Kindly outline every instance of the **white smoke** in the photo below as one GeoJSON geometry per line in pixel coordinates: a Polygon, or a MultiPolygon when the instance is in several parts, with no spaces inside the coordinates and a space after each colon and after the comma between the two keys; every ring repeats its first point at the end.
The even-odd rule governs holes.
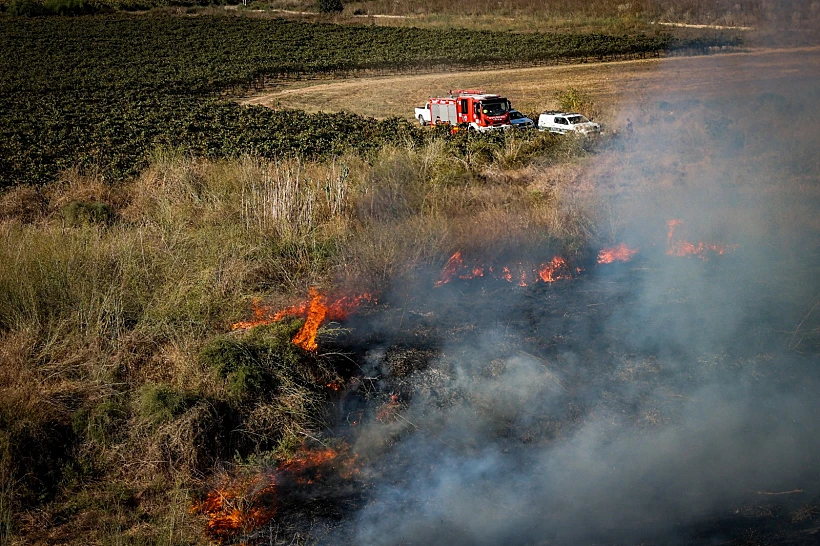
{"type": "MultiPolygon", "coordinates": [[[[820,142],[819,73],[792,88],[723,94],[719,100],[652,96],[630,114],[636,133],[615,152],[619,193],[612,199],[621,237],[642,249],[637,264],[601,268],[561,289],[550,286],[520,292],[520,302],[477,297],[464,303],[475,317],[499,316],[442,347],[440,358],[404,381],[413,390],[394,423],[366,427],[355,447],[369,461],[364,480],[373,485],[352,524],[326,542],[377,545],[613,544],[650,542],[689,544],[731,539],[748,507],[777,502],[785,513],[817,496],[820,483],[814,470],[820,451],[817,346],[794,344],[798,333],[806,331],[807,310],[820,292],[820,250],[816,212],[820,199],[820,171],[813,151],[820,142]],[[674,217],[685,221],[680,237],[738,245],[736,252],[703,260],[666,256],[666,222],[674,217]],[[657,175],[657,188],[647,184],[657,175]]],[[[373,352],[374,369],[388,375],[383,353],[373,352]]],[[[710,75],[719,84],[720,70],[710,75]]]]}

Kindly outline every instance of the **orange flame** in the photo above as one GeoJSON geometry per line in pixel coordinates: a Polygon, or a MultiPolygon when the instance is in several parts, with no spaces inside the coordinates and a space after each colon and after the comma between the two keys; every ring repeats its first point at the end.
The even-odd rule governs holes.
{"type": "MultiPolygon", "coordinates": [[[[434,286],[437,287],[450,282],[458,273],[458,271],[464,267],[461,252],[459,251],[452,255],[445,265],[440,276],[440,280],[436,282],[434,286]]],[[[465,278],[470,278],[469,276],[465,278]]]]}
{"type": "Polygon", "coordinates": [[[206,534],[220,543],[227,542],[242,534],[248,534],[262,527],[277,514],[277,487],[287,483],[299,486],[311,485],[328,473],[332,471],[344,479],[349,479],[359,472],[356,455],[347,456],[347,445],[341,451],[330,448],[311,450],[302,447],[292,458],[279,464],[275,469],[263,472],[253,476],[245,476],[237,478],[208,493],[203,501],[192,503],[191,512],[201,514],[207,517],[206,534]]]}
{"type": "Polygon", "coordinates": [[[290,459],[280,465],[279,469],[289,473],[297,484],[310,485],[321,479],[326,472],[333,469],[341,478],[349,479],[359,472],[357,455],[350,456],[332,448],[328,447],[322,449],[312,450],[301,449],[290,459]]]}
{"type": "Polygon", "coordinates": [[[307,350],[314,351],[319,347],[315,340],[319,327],[327,314],[329,310],[327,298],[323,295],[315,288],[311,287],[309,291],[310,300],[306,320],[300,331],[296,334],[292,340],[293,343],[307,350]]]}
{"type": "Polygon", "coordinates": [[[393,393],[388,401],[381,405],[376,414],[377,421],[387,422],[396,421],[398,413],[401,407],[399,400],[399,396],[393,393]]]}
{"type": "Polygon", "coordinates": [[[556,256],[548,263],[542,264],[538,272],[538,276],[541,281],[550,283],[562,279],[569,277],[569,272],[567,269],[567,263],[562,257],[556,256]]]}
{"type": "Polygon", "coordinates": [[[254,319],[238,322],[232,325],[232,330],[245,329],[268,324],[282,320],[286,316],[305,316],[306,320],[304,325],[291,341],[306,350],[315,351],[318,347],[316,336],[319,328],[324,320],[341,320],[345,318],[364,301],[376,301],[372,294],[366,293],[356,296],[347,296],[331,301],[315,287],[310,287],[309,292],[309,300],[286,308],[274,313],[270,307],[260,304],[258,300],[252,301],[254,319]]]}
{"type": "MultiPolygon", "coordinates": [[[[550,262],[541,264],[537,266],[519,263],[514,266],[488,267],[483,264],[477,264],[470,266],[465,265],[462,254],[459,250],[448,260],[441,272],[440,277],[434,286],[439,287],[455,279],[469,280],[485,276],[485,273],[489,274],[493,279],[506,281],[524,287],[534,282],[553,282],[559,279],[567,279],[573,277],[565,259],[556,255],[550,262]]],[[[582,268],[577,268],[578,273],[582,272],[582,268]]]]}
{"type": "Polygon", "coordinates": [[[667,222],[668,229],[667,238],[667,246],[670,247],[672,246],[672,241],[674,237],[675,229],[676,231],[677,226],[682,225],[683,221],[679,219],[672,219],[667,222]]]}
{"type": "Polygon", "coordinates": [[[675,240],[675,232],[677,227],[683,224],[683,221],[679,219],[673,219],[668,221],[667,246],[667,255],[678,256],[682,257],[687,256],[695,256],[704,261],[708,261],[710,255],[722,255],[739,247],[737,244],[729,244],[729,245],[699,242],[694,244],[686,241],[675,240]]]}
{"type": "Polygon", "coordinates": [[[194,503],[191,509],[192,513],[199,513],[209,517],[205,533],[221,543],[239,533],[249,533],[266,524],[276,513],[276,508],[272,498],[275,490],[275,480],[273,474],[263,473],[256,476],[241,478],[210,492],[203,501],[194,503]]]}
{"type": "Polygon", "coordinates": [[[617,261],[627,262],[631,260],[634,255],[638,253],[638,249],[630,249],[624,242],[614,247],[605,248],[600,251],[597,258],[597,264],[608,264],[617,261]]]}
{"type": "Polygon", "coordinates": [[[519,280],[518,285],[523,287],[528,285],[527,284],[527,272],[522,268],[519,273],[519,280]]]}

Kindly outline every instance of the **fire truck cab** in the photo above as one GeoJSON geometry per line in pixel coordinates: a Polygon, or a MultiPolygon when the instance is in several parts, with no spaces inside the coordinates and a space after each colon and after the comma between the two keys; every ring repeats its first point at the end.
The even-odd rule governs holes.
{"type": "Polygon", "coordinates": [[[441,124],[465,127],[472,130],[483,132],[509,128],[511,104],[506,98],[495,94],[490,94],[477,90],[454,90],[446,97],[429,99],[426,105],[415,109],[415,116],[419,121],[421,125],[437,125],[441,124]]]}

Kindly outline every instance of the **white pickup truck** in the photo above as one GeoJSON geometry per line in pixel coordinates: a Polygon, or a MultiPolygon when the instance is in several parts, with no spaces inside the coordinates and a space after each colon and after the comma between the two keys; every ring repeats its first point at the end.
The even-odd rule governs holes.
{"type": "Polygon", "coordinates": [[[432,122],[431,115],[431,111],[427,105],[423,107],[418,107],[414,108],[414,116],[419,122],[423,126],[430,125],[432,122]]]}
{"type": "Polygon", "coordinates": [[[539,115],[538,122],[538,130],[559,134],[575,133],[585,135],[596,134],[601,132],[601,125],[591,121],[581,114],[553,111],[548,111],[539,115]]]}

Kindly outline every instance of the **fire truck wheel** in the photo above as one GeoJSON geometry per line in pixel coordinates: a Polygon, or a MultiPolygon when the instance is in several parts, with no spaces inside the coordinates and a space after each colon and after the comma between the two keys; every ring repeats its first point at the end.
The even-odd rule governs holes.
{"type": "Polygon", "coordinates": [[[422,115],[417,116],[420,123],[422,127],[427,125],[427,123],[422,115]]]}

